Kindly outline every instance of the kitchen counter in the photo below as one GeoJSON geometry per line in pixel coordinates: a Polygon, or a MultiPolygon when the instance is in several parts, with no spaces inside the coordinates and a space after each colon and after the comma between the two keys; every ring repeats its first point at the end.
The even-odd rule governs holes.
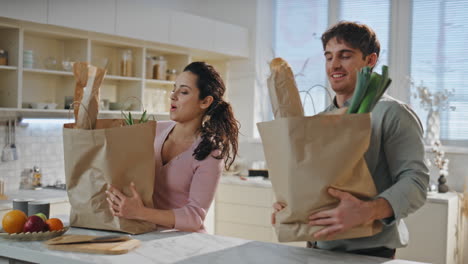
{"type": "MultiPolygon", "coordinates": [[[[367,264],[375,263],[412,264],[421,263],[401,260],[393,260],[357,255],[331,252],[323,250],[294,247],[271,243],[260,242],[227,237],[196,233],[176,232],[169,232],[154,232],[132,236],[141,241],[141,246],[124,255],[110,255],[78,253],[48,250],[41,241],[27,242],[21,242],[0,238],[0,255],[7,258],[37,263],[67,263],[71,264],[78,263],[171,263],[237,263],[282,263],[352,263],[367,264]]],[[[99,231],[77,228],[72,228],[65,234],[108,235],[114,232],[99,231]]]]}
{"type": "Polygon", "coordinates": [[[68,198],[66,190],[46,189],[42,189],[40,190],[19,190],[13,193],[8,193],[8,200],[4,200],[0,201],[0,210],[7,210],[12,209],[12,199],[32,199],[38,201],[43,201],[53,203],[68,202],[68,198]]]}
{"type": "MultiPolygon", "coordinates": [[[[223,175],[221,178],[220,183],[225,184],[239,185],[246,186],[266,188],[272,188],[272,184],[270,180],[266,178],[260,176],[250,177],[245,176],[241,177],[242,176],[223,175]]],[[[446,204],[448,199],[461,195],[461,194],[454,191],[451,191],[446,193],[430,192],[427,193],[427,201],[430,202],[437,203],[446,204]]]]}
{"type": "Polygon", "coordinates": [[[250,186],[266,188],[272,188],[272,185],[270,180],[261,176],[256,176],[252,177],[242,176],[222,175],[221,180],[220,178],[220,183],[227,184],[234,184],[239,185],[250,186]]]}

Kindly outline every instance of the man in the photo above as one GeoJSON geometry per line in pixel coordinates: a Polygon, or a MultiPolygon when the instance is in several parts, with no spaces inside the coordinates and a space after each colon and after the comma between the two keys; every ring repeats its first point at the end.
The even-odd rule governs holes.
{"type": "MultiPolygon", "coordinates": [[[[391,258],[395,256],[395,249],[406,246],[408,241],[408,232],[402,219],[422,206],[426,199],[426,190],[429,180],[428,170],[424,162],[424,151],[422,126],[416,114],[406,105],[388,96],[384,96],[372,111],[371,120],[372,131],[369,148],[365,155],[365,159],[379,194],[370,201],[360,200],[349,193],[330,188],[328,193],[341,201],[336,208],[315,213],[309,216],[309,226],[326,226],[314,234],[315,239],[326,238],[368,222],[379,220],[383,223],[383,231],[370,237],[340,240],[322,241],[315,242],[314,247],[324,249],[391,258]]],[[[358,71],[365,66],[375,67],[379,56],[380,45],[375,33],[365,25],[348,22],[340,22],[325,32],[322,36],[322,41],[326,63],[326,71],[329,82],[336,95],[332,104],[324,111],[329,111],[348,106],[354,92],[358,71]]],[[[285,207],[275,202],[274,207],[276,212],[285,207]]],[[[274,223],[274,212],[271,222],[274,223]]]]}

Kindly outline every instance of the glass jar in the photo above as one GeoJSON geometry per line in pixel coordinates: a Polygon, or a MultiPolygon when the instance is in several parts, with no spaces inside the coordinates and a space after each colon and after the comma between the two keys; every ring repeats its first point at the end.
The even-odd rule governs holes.
{"type": "Polygon", "coordinates": [[[122,50],[121,65],[121,76],[130,77],[134,76],[133,75],[133,60],[132,51],[130,50],[124,50],[123,52],[122,50]]]}
{"type": "Polygon", "coordinates": [[[155,61],[154,62],[154,57],[150,56],[148,56],[144,59],[146,59],[146,71],[145,78],[148,79],[153,79],[153,68],[155,61]]]}
{"type": "Polygon", "coordinates": [[[170,69],[168,70],[167,71],[167,80],[170,81],[175,81],[175,80],[177,76],[177,70],[175,69],[170,69]]]}
{"type": "Polygon", "coordinates": [[[158,57],[154,57],[153,75],[153,79],[163,80],[167,80],[166,79],[167,62],[164,57],[165,56],[156,56],[158,57]]]}
{"type": "Polygon", "coordinates": [[[8,52],[6,50],[0,49],[0,65],[6,65],[4,66],[8,65],[8,52]]]}

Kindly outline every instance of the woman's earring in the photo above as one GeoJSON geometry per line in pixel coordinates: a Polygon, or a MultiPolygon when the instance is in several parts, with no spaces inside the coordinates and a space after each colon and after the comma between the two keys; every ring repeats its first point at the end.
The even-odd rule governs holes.
{"type": "Polygon", "coordinates": [[[211,117],[212,116],[206,115],[203,117],[202,123],[202,127],[205,127],[206,123],[209,122],[209,121],[211,117]]]}

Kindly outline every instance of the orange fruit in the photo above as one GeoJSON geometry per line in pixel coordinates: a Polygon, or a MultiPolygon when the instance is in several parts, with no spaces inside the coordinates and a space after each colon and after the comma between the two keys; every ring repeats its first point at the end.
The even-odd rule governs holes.
{"type": "Polygon", "coordinates": [[[63,224],[61,220],[57,218],[51,218],[47,220],[46,223],[49,229],[49,231],[55,231],[63,229],[63,224]]]}
{"type": "Polygon", "coordinates": [[[25,213],[19,210],[12,210],[5,214],[2,220],[2,224],[3,228],[6,232],[10,234],[15,233],[19,233],[23,231],[23,227],[27,220],[27,217],[25,213]]]}

